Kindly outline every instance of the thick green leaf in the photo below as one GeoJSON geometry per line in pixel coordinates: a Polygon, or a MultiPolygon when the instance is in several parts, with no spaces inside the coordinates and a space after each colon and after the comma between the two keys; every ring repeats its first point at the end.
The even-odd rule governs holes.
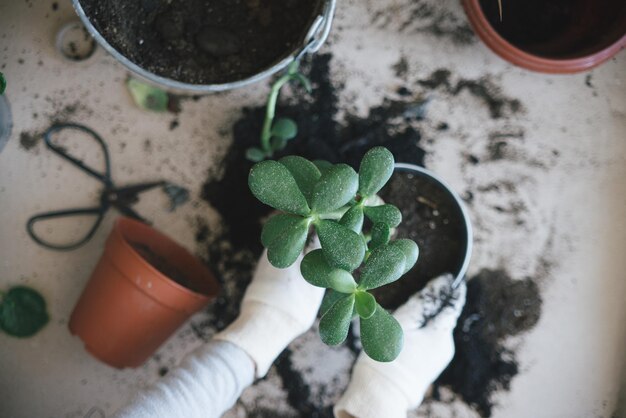
{"type": "Polygon", "coordinates": [[[160,112],[167,111],[169,98],[166,92],[154,86],[144,83],[130,77],[127,81],[127,87],[133,99],[137,106],[145,110],[160,112]]]}
{"type": "Polygon", "coordinates": [[[286,118],[279,118],[273,123],[271,130],[271,134],[276,137],[286,140],[290,140],[294,138],[297,134],[298,130],[297,125],[292,119],[286,118]]]}
{"type": "Polygon", "coordinates": [[[33,335],[39,331],[50,319],[46,310],[46,303],[42,296],[35,290],[24,286],[18,286],[10,289],[2,298],[0,305],[0,327],[8,334],[17,337],[28,337],[33,335]]]}
{"type": "Polygon", "coordinates": [[[345,226],[357,233],[361,232],[363,225],[364,218],[363,209],[360,205],[355,205],[346,212],[340,220],[339,223],[345,226]]]}
{"type": "Polygon", "coordinates": [[[366,249],[365,243],[362,237],[358,234],[337,222],[329,220],[321,220],[315,226],[321,245],[324,256],[328,263],[333,266],[351,272],[360,266],[364,258],[366,249]]]}
{"type": "Polygon", "coordinates": [[[389,362],[395,360],[402,350],[404,339],[402,328],[395,318],[378,304],[374,313],[369,319],[360,319],[361,340],[364,350],[368,356],[374,360],[381,362],[389,362]]]}
{"type": "Polygon", "coordinates": [[[249,176],[248,181],[250,189],[256,198],[262,202],[276,209],[295,214],[304,216],[308,215],[310,211],[305,197],[300,191],[294,178],[286,167],[278,162],[274,161],[264,161],[254,165],[251,170],[249,176]]]}
{"type": "Polygon", "coordinates": [[[377,307],[377,304],[374,296],[367,292],[361,291],[357,291],[355,294],[355,302],[356,310],[358,314],[361,318],[368,319],[374,314],[377,307]]]}
{"type": "Polygon", "coordinates": [[[388,243],[390,238],[391,234],[390,228],[385,224],[381,223],[375,223],[371,231],[371,240],[369,244],[369,249],[373,250],[379,247],[388,243]]]}
{"type": "Polygon", "coordinates": [[[339,164],[334,166],[324,173],[314,187],[313,194],[311,200],[311,209],[317,213],[322,214],[330,212],[342,207],[355,197],[358,186],[358,176],[354,170],[349,166],[345,164],[339,164]]]}
{"type": "Polygon", "coordinates": [[[405,266],[403,274],[409,271],[415,264],[418,258],[419,254],[419,249],[416,243],[409,239],[400,239],[391,242],[390,245],[401,250],[405,257],[405,266]]]}
{"type": "Polygon", "coordinates": [[[398,208],[392,205],[387,204],[383,205],[370,207],[364,207],[364,213],[372,222],[377,223],[383,223],[387,225],[391,228],[397,227],[401,223],[402,219],[402,215],[398,208]]]}
{"type": "Polygon", "coordinates": [[[404,271],[405,263],[405,257],[403,253],[400,249],[390,245],[384,245],[373,251],[362,269],[361,276],[359,284],[359,288],[365,290],[374,289],[393,282],[401,277],[404,271]]]}
{"type": "Polygon", "coordinates": [[[307,219],[301,218],[300,222],[294,224],[285,230],[268,245],[268,259],[273,266],[277,268],[285,268],[291,266],[302,252],[307,239],[309,223],[307,219]]]}
{"type": "Polygon", "coordinates": [[[322,174],[329,170],[331,167],[332,169],[333,164],[325,160],[314,160],[313,163],[318,169],[322,174]]]}
{"type": "Polygon", "coordinates": [[[340,269],[334,269],[329,276],[330,287],[335,290],[342,293],[348,294],[353,293],[356,289],[357,285],[352,275],[348,272],[344,270],[340,269]]]}
{"type": "Polygon", "coordinates": [[[359,172],[359,187],[358,191],[361,196],[370,196],[376,194],[387,182],[393,173],[394,167],[394,159],[392,154],[385,147],[375,147],[368,151],[361,162],[359,172]]]}
{"type": "Polygon", "coordinates": [[[273,216],[267,221],[263,227],[261,235],[261,241],[264,247],[268,247],[272,242],[283,234],[289,229],[294,227],[295,225],[304,220],[301,216],[281,213],[273,216]]]}
{"type": "Polygon", "coordinates": [[[246,159],[253,162],[258,162],[263,161],[266,157],[266,155],[264,151],[259,148],[255,147],[251,147],[246,150],[246,159]]]}
{"type": "Polygon", "coordinates": [[[300,268],[301,273],[305,280],[311,284],[318,287],[327,288],[331,288],[329,276],[336,269],[329,265],[325,258],[321,249],[316,249],[305,255],[301,263],[300,268]]]}
{"type": "Polygon", "coordinates": [[[298,156],[286,156],[278,161],[287,168],[294,178],[301,192],[306,198],[308,202],[311,202],[312,195],[314,186],[320,178],[321,174],[317,167],[313,163],[306,159],[298,156]]]}
{"type": "Polygon", "coordinates": [[[339,300],[345,297],[347,295],[336,291],[332,289],[327,289],[321,304],[319,312],[320,316],[322,316],[339,300]]]}
{"type": "Polygon", "coordinates": [[[331,307],[322,317],[320,321],[319,328],[321,339],[325,344],[333,346],[342,343],[346,338],[348,333],[355,301],[355,297],[352,293],[334,303],[331,307]]]}

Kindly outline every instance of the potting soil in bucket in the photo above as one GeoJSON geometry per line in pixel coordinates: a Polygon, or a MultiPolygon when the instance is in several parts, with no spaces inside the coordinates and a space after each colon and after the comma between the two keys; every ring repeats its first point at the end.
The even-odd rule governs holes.
{"type": "Polygon", "coordinates": [[[171,1],[157,0],[134,1],[120,0],[81,0],[80,3],[89,19],[104,38],[119,52],[133,62],[154,74],[190,84],[218,84],[245,79],[262,71],[289,55],[303,45],[307,30],[320,8],[320,1],[280,0],[263,1],[237,0],[175,0],[171,1]]]}

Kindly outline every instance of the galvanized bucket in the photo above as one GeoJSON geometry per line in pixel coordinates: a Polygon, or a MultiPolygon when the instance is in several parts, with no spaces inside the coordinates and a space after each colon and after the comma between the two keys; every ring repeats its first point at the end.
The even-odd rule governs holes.
{"type": "Polygon", "coordinates": [[[195,94],[201,94],[224,91],[246,86],[269,77],[274,74],[286,68],[294,59],[298,59],[308,53],[313,53],[319,50],[329,35],[336,6],[336,0],[326,0],[318,15],[313,21],[304,39],[303,44],[289,55],[270,67],[248,78],[227,83],[207,85],[190,84],[157,75],[148,71],[131,61],[110,45],[107,41],[97,30],[87,17],[81,5],[79,0],[73,0],[73,5],[79,17],[89,32],[100,45],[139,78],[172,92],[195,94]]]}
{"type": "Polygon", "coordinates": [[[452,287],[457,288],[465,278],[469,265],[471,257],[473,245],[473,232],[468,210],[462,200],[458,195],[447,183],[433,173],[426,169],[413,164],[401,163],[395,163],[395,170],[399,172],[409,172],[419,176],[427,178],[437,184],[446,191],[449,196],[455,201],[464,225],[465,240],[464,256],[463,260],[457,271],[451,271],[455,278],[452,287]]]}

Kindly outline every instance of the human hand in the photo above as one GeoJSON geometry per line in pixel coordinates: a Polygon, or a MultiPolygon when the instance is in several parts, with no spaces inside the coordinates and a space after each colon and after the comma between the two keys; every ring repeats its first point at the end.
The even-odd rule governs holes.
{"type": "Polygon", "coordinates": [[[382,417],[391,418],[406,417],[408,409],[418,406],[422,402],[424,394],[430,385],[441,373],[453,358],[454,352],[454,343],[452,333],[465,302],[466,286],[464,282],[456,289],[452,289],[453,275],[445,275],[432,280],[425,289],[411,298],[393,314],[404,330],[404,347],[397,359],[389,363],[376,362],[362,352],[354,367],[350,383],[346,391],[334,408],[335,416],[339,418],[375,418],[382,417]]]}

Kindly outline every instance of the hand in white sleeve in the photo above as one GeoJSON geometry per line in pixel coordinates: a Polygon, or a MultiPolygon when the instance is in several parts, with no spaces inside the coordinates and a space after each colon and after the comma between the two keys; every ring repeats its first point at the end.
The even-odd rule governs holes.
{"type": "MultiPolygon", "coordinates": [[[[252,281],[245,293],[238,318],[223,331],[213,338],[230,342],[244,350],[256,365],[256,378],[261,377],[265,375],[274,361],[291,341],[308,330],[312,325],[318,312],[324,293],[324,289],[312,286],[304,280],[300,272],[301,255],[293,265],[286,269],[277,269],[270,264],[265,251],[260,260],[252,281]]],[[[319,243],[315,237],[313,244],[308,250],[319,248],[319,243]]]]}
{"type": "Polygon", "coordinates": [[[406,417],[408,410],[420,404],[427,389],[448,365],[454,354],[454,343],[452,333],[465,302],[466,286],[464,282],[456,289],[452,290],[453,275],[443,275],[431,281],[425,289],[411,298],[393,314],[404,330],[404,347],[397,359],[389,363],[382,363],[372,360],[362,352],[355,365],[348,388],[334,408],[336,418],[395,418],[406,417]]]}

